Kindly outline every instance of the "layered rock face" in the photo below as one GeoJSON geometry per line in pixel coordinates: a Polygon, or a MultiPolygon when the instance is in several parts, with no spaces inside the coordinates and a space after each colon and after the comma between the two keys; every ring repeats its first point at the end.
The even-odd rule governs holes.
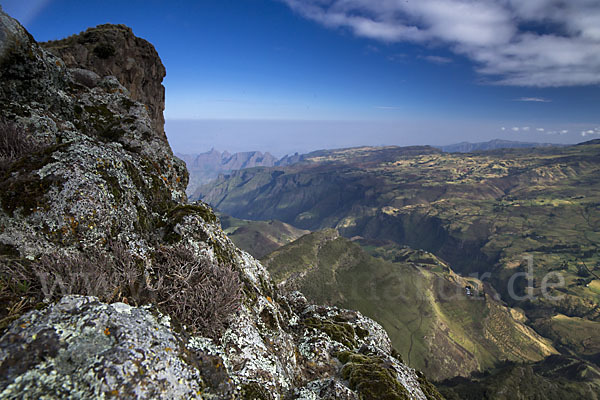
{"type": "MultiPolygon", "coordinates": [[[[128,26],[120,25],[104,24],[64,39],[40,44],[62,59],[68,68],[91,70],[100,77],[111,75],[116,77],[129,91],[132,99],[148,106],[153,128],[156,133],[165,139],[164,127],[165,89],[162,83],[166,71],[153,45],[143,39],[136,37],[128,26]]],[[[87,82],[93,82],[94,77],[87,74],[87,82]]],[[[76,71],[80,76],[86,72],[76,71]]]]}
{"type": "Polygon", "coordinates": [[[422,399],[439,397],[423,376],[401,363],[382,327],[357,312],[308,304],[300,293],[280,294],[262,264],[235,247],[223,232],[212,210],[202,203],[186,204],[187,172],[182,161],[174,157],[158,123],[156,103],[145,104],[144,82],[158,89],[165,70],[148,43],[135,38],[126,27],[101,27],[49,46],[72,61],[65,61],[38,45],[17,21],[0,12],[0,130],[20,146],[2,145],[0,176],[0,294],[3,304],[0,326],[0,398],[58,398],[81,399],[111,398],[298,399],[422,399]],[[214,316],[226,320],[225,328],[215,336],[209,326],[199,331],[183,319],[165,314],[165,306],[187,307],[188,318],[197,319],[205,305],[201,303],[188,304],[179,290],[161,291],[161,285],[178,280],[189,291],[200,263],[234,271],[240,298],[230,315],[214,316]],[[92,52],[109,35],[114,35],[115,61],[92,52]],[[131,65],[150,65],[151,72],[141,72],[117,63],[136,56],[131,65]],[[164,256],[178,253],[193,254],[193,261],[182,261],[164,256]]]}

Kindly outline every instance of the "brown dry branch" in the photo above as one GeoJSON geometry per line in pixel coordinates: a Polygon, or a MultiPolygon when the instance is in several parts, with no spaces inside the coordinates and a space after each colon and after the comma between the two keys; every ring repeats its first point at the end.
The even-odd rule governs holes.
{"type": "Polygon", "coordinates": [[[163,312],[193,332],[215,338],[223,332],[233,314],[239,309],[241,302],[241,285],[237,272],[230,266],[216,264],[207,258],[199,258],[183,246],[164,247],[157,251],[150,271],[145,269],[143,261],[129,253],[123,244],[110,242],[107,251],[94,250],[73,254],[47,254],[34,261],[16,259],[0,258],[0,302],[4,308],[0,313],[0,320],[12,320],[37,304],[56,301],[65,295],[75,294],[99,297],[101,301],[109,303],[126,299],[131,305],[154,304],[163,312]]]}
{"type": "Polygon", "coordinates": [[[155,289],[159,306],[178,321],[194,331],[213,338],[218,337],[227,326],[232,315],[239,309],[241,302],[241,283],[237,272],[230,265],[219,265],[207,258],[198,258],[189,250],[180,245],[168,248],[161,248],[157,253],[154,267],[154,274],[160,278],[156,280],[157,285],[155,289]]]}
{"type": "Polygon", "coordinates": [[[34,138],[16,125],[8,122],[3,119],[0,119],[0,171],[6,170],[10,165],[23,156],[31,152],[37,151],[40,146],[34,138]]]}

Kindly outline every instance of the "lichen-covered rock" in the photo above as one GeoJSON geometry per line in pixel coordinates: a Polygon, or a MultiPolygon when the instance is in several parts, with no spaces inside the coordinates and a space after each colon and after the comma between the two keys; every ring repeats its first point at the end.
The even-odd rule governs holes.
{"type": "Polygon", "coordinates": [[[101,77],[96,73],[92,71],[86,69],[80,68],[70,68],[69,71],[75,82],[86,86],[90,89],[96,87],[101,77]]]}
{"type": "MultiPolygon", "coordinates": [[[[175,157],[146,104],[151,93],[139,93],[139,74],[160,86],[160,59],[126,27],[104,26],[49,46],[76,60],[67,63],[38,45],[18,23],[0,11],[0,116],[40,144],[34,150],[25,151],[0,174],[0,268],[7,259],[13,264],[0,270],[0,287],[22,268],[56,254],[105,254],[111,260],[110,243],[121,243],[134,264],[133,272],[144,278],[135,282],[157,290],[162,277],[152,275],[162,250],[182,246],[197,259],[232,268],[242,287],[241,305],[227,319],[226,328],[219,337],[206,338],[173,318],[173,329],[160,315],[161,303],[136,308],[123,303],[106,304],[93,297],[68,296],[51,305],[30,303],[27,296],[13,299],[12,314],[5,318],[0,313],[0,329],[8,325],[0,340],[0,398],[213,398],[272,399],[295,398],[373,399],[428,398],[432,390],[422,391],[423,379],[394,356],[388,336],[380,325],[354,311],[310,305],[300,293],[281,294],[264,267],[248,254],[236,248],[223,231],[213,211],[202,202],[188,204],[185,194],[187,175],[184,164],[175,157]],[[128,69],[110,71],[112,49],[100,46],[113,35],[116,54],[157,59],[133,62],[155,70],[145,74],[128,69]]],[[[13,279],[14,292],[27,291],[28,285],[13,279]]],[[[116,291],[107,301],[123,300],[116,291]]]]}
{"type": "Polygon", "coordinates": [[[199,370],[185,361],[186,354],[182,353],[183,343],[172,331],[147,310],[131,307],[123,303],[103,304],[91,297],[66,296],[60,302],[41,311],[34,311],[21,318],[3,336],[0,347],[0,398],[24,398],[31,399],[48,398],[81,399],[114,398],[165,399],[199,397],[204,385],[199,370]]]}
{"type": "Polygon", "coordinates": [[[65,64],[71,68],[81,68],[93,71],[101,76],[113,75],[130,91],[132,99],[148,106],[153,128],[165,140],[163,111],[165,106],[165,91],[162,81],[166,74],[165,69],[153,45],[145,40],[135,36],[129,27],[122,25],[104,24],[65,39],[41,43],[46,48],[64,60],[65,64]]]}
{"type": "Polygon", "coordinates": [[[20,161],[11,166],[0,183],[0,243],[14,247],[23,257],[34,257],[60,246],[86,247],[95,245],[112,234],[131,244],[137,253],[144,254],[153,242],[162,239],[160,230],[165,224],[166,212],[186,201],[187,172],[182,161],[174,157],[169,146],[156,132],[146,106],[131,99],[127,91],[114,76],[107,76],[88,86],[78,84],[74,77],[81,80],[81,70],[74,74],[65,67],[63,62],[33,42],[22,27],[4,14],[2,27],[4,56],[0,59],[0,102],[3,118],[14,122],[46,145],[43,149],[24,155],[20,161]]]}
{"type": "Polygon", "coordinates": [[[299,400],[312,400],[327,399],[350,400],[360,400],[359,396],[353,391],[335,379],[324,379],[313,381],[301,388],[296,389],[291,397],[292,399],[299,400]]]}

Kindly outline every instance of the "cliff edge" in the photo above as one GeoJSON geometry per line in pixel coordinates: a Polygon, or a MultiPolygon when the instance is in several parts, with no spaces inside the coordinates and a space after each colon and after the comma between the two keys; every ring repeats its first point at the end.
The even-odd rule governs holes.
{"type": "Polygon", "coordinates": [[[165,68],[153,45],[147,41],[134,35],[131,28],[124,25],[103,24],[64,39],[40,43],[43,47],[62,59],[68,68],[76,68],[90,70],[102,77],[109,75],[114,76],[129,90],[132,100],[138,101],[148,106],[153,128],[162,137],[166,139],[164,128],[165,89],[161,82],[166,75],[165,68]]]}
{"type": "Polygon", "coordinates": [[[113,51],[96,50],[103,39],[81,43],[86,34],[48,45],[56,54],[39,45],[17,21],[0,11],[0,301],[0,398],[54,398],[77,399],[118,398],[164,399],[181,398],[226,399],[424,399],[441,397],[422,375],[402,363],[381,326],[357,312],[309,304],[300,293],[279,293],[265,268],[246,253],[236,248],[224,233],[212,209],[200,202],[188,204],[185,194],[188,174],[182,161],[173,156],[156,113],[163,108],[146,97],[158,91],[164,72],[157,56],[147,61],[156,67],[148,93],[136,72],[117,63],[135,57],[131,65],[143,65],[150,48],[126,27],[98,27],[86,33],[121,37],[112,42],[116,56],[103,57],[113,51]]]}

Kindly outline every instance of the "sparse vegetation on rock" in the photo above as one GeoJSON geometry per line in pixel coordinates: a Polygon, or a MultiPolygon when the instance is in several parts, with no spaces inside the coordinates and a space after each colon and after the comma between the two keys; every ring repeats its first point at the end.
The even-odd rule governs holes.
{"type": "Polygon", "coordinates": [[[229,265],[223,264],[219,265],[210,259],[197,257],[194,253],[184,246],[177,245],[169,248],[164,247],[159,249],[156,254],[152,274],[155,281],[153,291],[155,304],[167,314],[183,325],[187,326],[191,332],[216,339],[220,337],[228,325],[230,318],[240,309],[242,296],[241,285],[237,272],[229,265]]]}
{"type": "Polygon", "coordinates": [[[12,163],[16,162],[21,157],[29,153],[35,152],[40,148],[40,144],[36,141],[25,131],[19,128],[14,123],[10,123],[4,120],[0,120],[0,173],[2,173],[8,169],[12,163]]]}

